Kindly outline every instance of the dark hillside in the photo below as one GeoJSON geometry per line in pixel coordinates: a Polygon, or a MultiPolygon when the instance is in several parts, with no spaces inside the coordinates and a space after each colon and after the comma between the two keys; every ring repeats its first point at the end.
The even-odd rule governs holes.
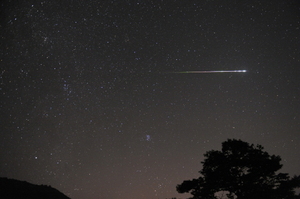
{"type": "Polygon", "coordinates": [[[25,181],[21,181],[12,179],[4,178],[0,178],[0,198],[3,199],[71,199],[56,189],[46,185],[36,185],[29,183],[25,181]]]}

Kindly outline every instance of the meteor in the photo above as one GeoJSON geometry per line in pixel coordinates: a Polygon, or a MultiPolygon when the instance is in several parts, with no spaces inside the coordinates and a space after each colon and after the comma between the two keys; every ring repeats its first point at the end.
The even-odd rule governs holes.
{"type": "Polygon", "coordinates": [[[248,71],[246,70],[224,70],[212,71],[208,70],[206,71],[188,71],[174,72],[177,73],[244,73],[248,71]]]}

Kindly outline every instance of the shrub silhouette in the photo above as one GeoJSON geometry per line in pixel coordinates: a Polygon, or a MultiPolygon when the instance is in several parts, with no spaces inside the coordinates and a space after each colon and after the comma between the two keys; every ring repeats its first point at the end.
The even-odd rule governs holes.
{"type": "Polygon", "coordinates": [[[300,176],[295,176],[291,179],[287,173],[276,173],[283,166],[280,163],[281,159],[279,156],[271,155],[264,151],[262,145],[255,145],[239,140],[229,139],[222,143],[222,151],[217,151],[213,150],[209,151],[204,154],[205,158],[202,163],[203,167],[199,174],[203,175],[196,179],[184,181],[184,182],[176,186],[178,193],[184,193],[188,192],[193,195],[192,199],[212,199],[217,198],[215,193],[222,192],[227,194],[227,198],[248,199],[264,199],[268,198],[277,199],[290,199],[298,197],[295,194],[294,189],[300,186],[300,176]]]}

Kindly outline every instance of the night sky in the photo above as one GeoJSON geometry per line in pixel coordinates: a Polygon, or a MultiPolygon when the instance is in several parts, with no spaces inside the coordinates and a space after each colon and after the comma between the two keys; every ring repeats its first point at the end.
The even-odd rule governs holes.
{"type": "Polygon", "coordinates": [[[0,176],[22,180],[37,184],[51,185],[74,199],[116,199],[162,199],[174,197],[186,198],[190,195],[177,194],[175,186],[185,180],[199,177],[204,153],[209,150],[220,150],[222,142],[233,138],[264,146],[267,152],[281,156],[283,165],[282,171],[292,175],[299,174],[300,161],[300,5],[298,0],[240,0],[93,0],[79,1],[73,0],[27,1],[5,0],[1,2],[1,49],[0,53],[1,93],[0,176]],[[178,71],[204,71],[247,70],[247,73],[232,73],[188,74],[178,71]]]}

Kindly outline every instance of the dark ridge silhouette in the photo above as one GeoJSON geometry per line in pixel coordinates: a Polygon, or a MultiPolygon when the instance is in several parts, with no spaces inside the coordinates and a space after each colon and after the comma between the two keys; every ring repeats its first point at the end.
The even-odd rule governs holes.
{"type": "Polygon", "coordinates": [[[25,181],[20,181],[18,180],[5,178],[1,177],[0,180],[0,198],[3,199],[71,199],[56,189],[46,185],[37,185],[29,183],[25,181]]]}

